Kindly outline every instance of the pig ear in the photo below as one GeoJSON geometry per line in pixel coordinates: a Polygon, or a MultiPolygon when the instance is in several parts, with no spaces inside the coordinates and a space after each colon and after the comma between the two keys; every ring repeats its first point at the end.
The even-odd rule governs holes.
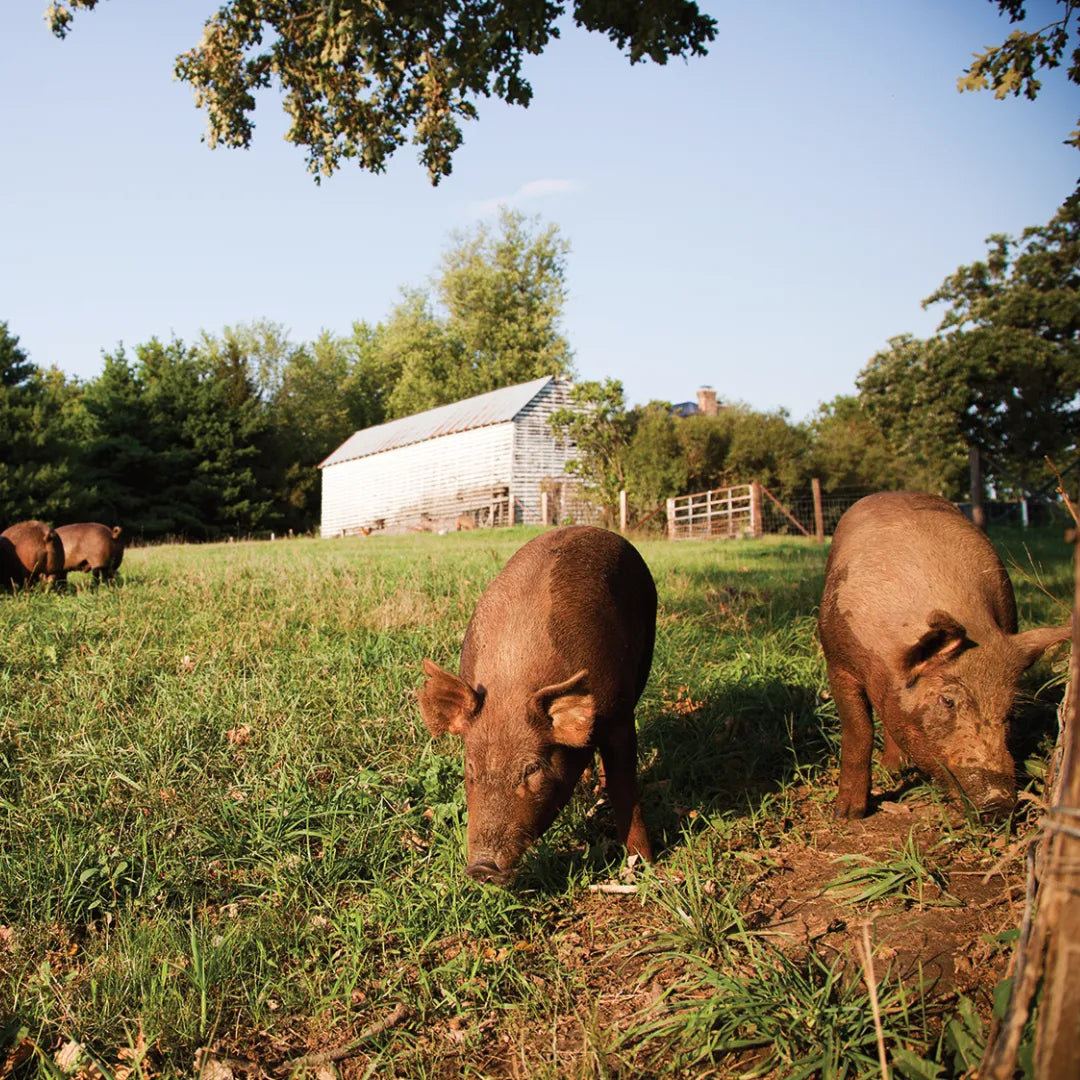
{"type": "Polygon", "coordinates": [[[423,662],[423,669],[427,677],[419,692],[419,702],[422,719],[433,737],[438,737],[447,732],[463,736],[479,710],[481,698],[476,691],[460,678],[441,668],[426,658],[423,662]]]}
{"type": "Polygon", "coordinates": [[[588,669],[582,669],[566,681],[543,688],[534,694],[534,702],[538,713],[550,722],[552,737],[557,744],[574,747],[585,747],[591,743],[595,716],[594,698],[587,688],[588,669]]]}
{"type": "Polygon", "coordinates": [[[903,653],[902,662],[910,684],[929,668],[952,660],[964,649],[966,640],[966,628],[947,613],[940,610],[933,610],[927,618],[928,630],[921,635],[917,642],[903,653]]]}
{"type": "Polygon", "coordinates": [[[1071,637],[1072,631],[1071,625],[1065,624],[1054,627],[1045,627],[1028,630],[1013,636],[1013,641],[1020,655],[1024,668],[1029,667],[1036,662],[1047,648],[1071,637]]]}

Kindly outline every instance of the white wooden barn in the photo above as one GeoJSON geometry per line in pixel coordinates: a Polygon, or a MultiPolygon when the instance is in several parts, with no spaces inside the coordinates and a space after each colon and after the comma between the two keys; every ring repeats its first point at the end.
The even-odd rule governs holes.
{"type": "MultiPolygon", "coordinates": [[[[574,448],[556,440],[547,423],[553,410],[568,406],[571,383],[549,376],[357,431],[322,462],[322,499],[321,536],[330,537],[377,530],[393,532],[541,522],[542,491],[548,492],[552,507],[569,497],[565,468],[574,448]]],[[[548,520],[559,520],[557,507],[548,520]]]]}

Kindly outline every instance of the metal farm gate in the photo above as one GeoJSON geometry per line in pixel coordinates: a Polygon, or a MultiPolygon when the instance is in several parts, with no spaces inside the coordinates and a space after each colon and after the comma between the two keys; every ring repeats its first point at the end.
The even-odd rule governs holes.
{"type": "Polygon", "coordinates": [[[755,485],[747,484],[733,487],[721,488],[666,500],[669,539],[710,538],[729,538],[761,535],[761,507],[760,494],[754,492],[755,485]]]}

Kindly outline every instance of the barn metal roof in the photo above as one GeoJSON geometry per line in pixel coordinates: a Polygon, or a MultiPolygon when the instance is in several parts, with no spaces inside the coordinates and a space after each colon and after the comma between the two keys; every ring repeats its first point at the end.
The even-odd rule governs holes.
{"type": "Polygon", "coordinates": [[[513,420],[554,377],[546,376],[529,382],[496,390],[454,403],[357,431],[322,462],[319,468],[391,450],[437,437],[513,420]]]}

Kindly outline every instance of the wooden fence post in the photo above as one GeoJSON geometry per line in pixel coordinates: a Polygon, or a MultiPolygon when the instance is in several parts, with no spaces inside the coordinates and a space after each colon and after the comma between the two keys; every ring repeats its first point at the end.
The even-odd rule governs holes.
{"type": "Polygon", "coordinates": [[[550,524],[549,513],[549,494],[546,490],[541,493],[541,524],[546,527],[550,524]]]}
{"type": "Polygon", "coordinates": [[[1044,987],[1036,1040],[1036,1075],[1044,1077],[1075,1075],[1077,1042],[1080,1037],[1080,983],[1075,976],[1080,955],[1080,894],[1076,887],[1080,855],[1080,834],[1076,831],[1080,813],[1080,639],[1078,616],[1080,600],[1080,543],[1076,553],[1072,646],[1063,756],[1056,799],[1049,812],[1050,827],[1059,826],[1050,836],[1041,885],[1039,917],[1045,917],[1048,943],[1044,971],[1044,987]]]}
{"type": "Polygon", "coordinates": [[[667,529],[669,539],[674,540],[676,536],[675,515],[675,498],[667,498],[666,503],[667,529]]]}
{"type": "Polygon", "coordinates": [[[825,533],[823,513],[821,481],[819,477],[812,477],[812,487],[815,523],[815,532],[817,543],[824,543],[825,539],[825,533]]]}
{"type": "Polygon", "coordinates": [[[1018,1051],[1040,977],[1044,987],[1037,1027],[1034,1075],[1047,1078],[1076,1075],[1076,1043],[1080,1036],[1080,984],[1074,976],[1080,952],[1080,891],[1076,887],[1080,848],[1080,696],[1080,561],[1075,567],[1074,600],[1069,680],[1060,717],[1059,744],[1062,760],[1047,797],[1050,803],[1037,853],[1029,851],[1028,891],[1023,922],[1015,949],[1012,988],[1004,1019],[992,1024],[978,1075],[985,1080],[1011,1080],[1017,1070],[1018,1051]],[[1036,868],[1040,864],[1036,909],[1036,868]]]}
{"type": "Polygon", "coordinates": [[[978,446],[972,446],[969,453],[972,518],[974,524],[985,532],[986,529],[986,517],[983,498],[983,481],[980,452],[978,446]]]}
{"type": "Polygon", "coordinates": [[[628,499],[626,489],[621,489],[619,493],[619,530],[621,534],[626,535],[628,524],[628,499]]]}
{"type": "Polygon", "coordinates": [[[751,492],[750,517],[751,533],[754,538],[760,538],[763,533],[762,506],[762,488],[760,483],[752,482],[750,486],[751,492]]]}

